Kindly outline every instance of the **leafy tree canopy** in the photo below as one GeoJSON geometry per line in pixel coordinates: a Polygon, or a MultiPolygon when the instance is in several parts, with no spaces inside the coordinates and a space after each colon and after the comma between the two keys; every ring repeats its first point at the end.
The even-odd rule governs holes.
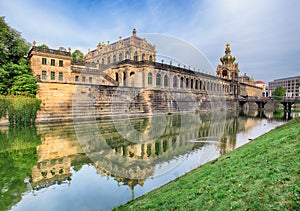
{"type": "Polygon", "coordinates": [[[83,53],[79,50],[78,49],[76,50],[72,53],[72,60],[76,62],[83,62],[84,61],[84,57],[83,53]]]}
{"type": "Polygon", "coordinates": [[[60,48],[57,50],[62,51],[67,51],[66,48],[62,47],[58,47],[60,48]]]}
{"type": "Polygon", "coordinates": [[[46,44],[43,44],[36,47],[39,49],[49,49],[49,48],[46,44]]]}
{"type": "Polygon", "coordinates": [[[4,17],[0,17],[0,66],[9,62],[18,63],[18,61],[26,55],[29,49],[30,44],[26,42],[21,36],[20,32],[17,31],[8,26],[4,19],[4,17]]]}
{"type": "Polygon", "coordinates": [[[276,87],[273,93],[273,96],[277,98],[283,98],[281,97],[285,96],[286,89],[284,87],[280,86],[279,86],[277,87],[276,87]]]}
{"type": "Polygon", "coordinates": [[[9,95],[7,94],[20,95],[35,96],[38,88],[36,81],[28,64],[28,59],[25,59],[29,49],[29,44],[21,37],[20,33],[8,26],[4,19],[4,17],[0,17],[0,95],[9,95]]]}

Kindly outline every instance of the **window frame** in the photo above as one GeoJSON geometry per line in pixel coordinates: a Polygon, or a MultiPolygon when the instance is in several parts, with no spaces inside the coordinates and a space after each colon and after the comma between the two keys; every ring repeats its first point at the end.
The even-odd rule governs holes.
{"type": "Polygon", "coordinates": [[[58,80],[61,81],[63,81],[63,72],[59,72],[58,80]]]}
{"type": "Polygon", "coordinates": [[[162,74],[158,73],[156,75],[156,86],[161,86],[161,75],[162,74]]]}
{"type": "Polygon", "coordinates": [[[55,80],[55,73],[56,72],[52,71],[50,73],[50,78],[51,80],[55,80]]]}
{"type": "Polygon", "coordinates": [[[42,80],[46,80],[47,78],[47,71],[46,70],[42,70],[42,80]]]}
{"type": "Polygon", "coordinates": [[[148,75],[148,85],[152,85],[153,83],[153,76],[151,72],[149,72],[148,75]]]}
{"type": "Polygon", "coordinates": [[[50,64],[51,66],[55,66],[55,59],[51,59],[50,62],[50,64]]]}

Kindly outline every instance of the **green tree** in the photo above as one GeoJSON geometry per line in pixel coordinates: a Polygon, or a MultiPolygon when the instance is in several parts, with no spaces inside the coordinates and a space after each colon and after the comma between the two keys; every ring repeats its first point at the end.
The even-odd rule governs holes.
{"type": "Polygon", "coordinates": [[[43,44],[36,47],[39,49],[49,49],[49,48],[46,44],[43,44]]]}
{"type": "Polygon", "coordinates": [[[273,93],[273,97],[278,98],[283,98],[281,97],[285,96],[286,89],[284,87],[280,86],[279,86],[277,87],[276,87],[273,93]]]}
{"type": "Polygon", "coordinates": [[[62,51],[67,51],[66,48],[62,47],[58,47],[60,48],[57,50],[62,51]]]}
{"type": "Polygon", "coordinates": [[[38,88],[36,81],[28,64],[28,59],[25,58],[29,49],[29,44],[21,37],[20,33],[8,26],[6,22],[4,21],[4,17],[0,17],[0,94],[5,95],[11,94],[16,95],[20,95],[35,96],[38,88]]]}
{"type": "Polygon", "coordinates": [[[4,17],[0,17],[0,66],[9,62],[18,63],[20,59],[24,57],[27,53],[30,45],[22,38],[20,32],[17,31],[8,26],[4,19],[4,17]]]}
{"type": "Polygon", "coordinates": [[[76,50],[72,53],[72,60],[76,62],[83,62],[84,61],[84,57],[83,53],[79,50],[78,49],[76,50]]]}

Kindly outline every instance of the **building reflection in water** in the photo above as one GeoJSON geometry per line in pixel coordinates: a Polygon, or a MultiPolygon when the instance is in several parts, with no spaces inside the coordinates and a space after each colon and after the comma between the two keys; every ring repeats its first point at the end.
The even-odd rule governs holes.
{"type": "Polygon", "coordinates": [[[155,167],[163,163],[167,163],[181,156],[185,156],[194,151],[204,148],[209,145],[213,145],[211,153],[224,154],[234,149],[236,145],[236,135],[238,131],[243,131],[247,128],[255,127],[256,121],[248,118],[238,118],[237,115],[229,114],[212,115],[208,114],[187,114],[183,115],[159,115],[133,118],[100,120],[87,122],[78,122],[59,124],[45,124],[37,126],[38,133],[41,137],[42,144],[37,147],[38,159],[38,163],[32,169],[32,186],[37,190],[54,184],[67,183],[71,183],[71,167],[75,170],[86,164],[92,165],[97,169],[97,173],[101,175],[105,175],[113,177],[118,182],[127,185],[133,190],[138,183],[142,187],[146,179],[155,176],[155,167]]]}

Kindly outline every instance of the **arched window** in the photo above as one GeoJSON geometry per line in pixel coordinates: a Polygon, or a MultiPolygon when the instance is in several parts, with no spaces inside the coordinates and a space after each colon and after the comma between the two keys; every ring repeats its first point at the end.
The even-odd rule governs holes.
{"type": "Polygon", "coordinates": [[[168,76],[166,74],[164,77],[164,87],[168,87],[168,76]]]}
{"type": "Polygon", "coordinates": [[[126,77],[126,72],[123,72],[123,83],[125,87],[126,85],[126,81],[127,75],[126,77]]]}
{"type": "Polygon", "coordinates": [[[134,54],[134,61],[138,61],[138,53],[136,51],[134,54]]]}
{"type": "Polygon", "coordinates": [[[119,57],[119,61],[122,61],[123,57],[122,59],[122,54],[120,52],[119,57]]]}
{"type": "Polygon", "coordinates": [[[188,83],[189,85],[189,80],[190,79],[186,78],[186,86],[184,87],[188,88],[189,87],[188,83]]]}
{"type": "Polygon", "coordinates": [[[200,79],[199,89],[202,90],[202,81],[200,79]]]}
{"type": "Polygon", "coordinates": [[[114,55],[113,58],[113,63],[116,63],[116,55],[114,55]]]}
{"type": "Polygon", "coordinates": [[[193,79],[191,79],[191,89],[193,89],[193,79]]]}
{"type": "Polygon", "coordinates": [[[104,58],[102,58],[102,63],[104,66],[104,58]]]}
{"type": "Polygon", "coordinates": [[[135,73],[134,72],[130,72],[130,76],[134,75],[135,73]]]}
{"type": "Polygon", "coordinates": [[[108,57],[107,62],[107,64],[110,64],[110,57],[108,57]]]}
{"type": "Polygon", "coordinates": [[[182,76],[180,79],[180,88],[183,88],[183,84],[184,78],[182,76]]]}
{"type": "Polygon", "coordinates": [[[160,86],[161,84],[161,74],[157,73],[156,76],[156,86],[160,86]]]}
{"type": "Polygon", "coordinates": [[[125,59],[130,59],[130,53],[127,51],[125,55],[126,56],[125,59]]]}
{"type": "Polygon", "coordinates": [[[142,61],[145,61],[145,54],[143,52],[142,57],[142,61]]]}
{"type": "Polygon", "coordinates": [[[210,88],[209,84],[210,85],[208,81],[206,85],[206,90],[209,91],[210,91],[209,88],[210,88]]]}
{"type": "Polygon", "coordinates": [[[198,89],[198,80],[196,80],[195,83],[195,89],[198,89]]]}
{"type": "Polygon", "coordinates": [[[118,83],[119,80],[119,76],[118,73],[115,73],[115,79],[118,83]]]}
{"type": "Polygon", "coordinates": [[[152,63],[153,59],[151,54],[149,57],[149,61],[151,61],[152,63]]]}
{"type": "Polygon", "coordinates": [[[152,73],[150,71],[148,74],[148,85],[152,85],[152,73]]]}
{"type": "Polygon", "coordinates": [[[177,76],[174,76],[173,79],[173,87],[176,88],[177,86],[177,76]]]}

